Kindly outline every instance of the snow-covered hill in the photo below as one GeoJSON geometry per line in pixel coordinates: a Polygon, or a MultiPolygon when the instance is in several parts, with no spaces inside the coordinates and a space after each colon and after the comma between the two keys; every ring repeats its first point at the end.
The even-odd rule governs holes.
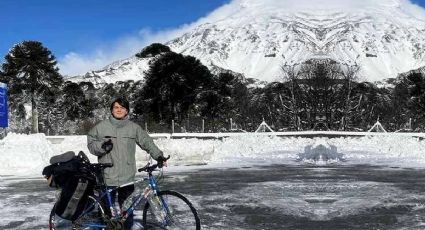
{"type": "Polygon", "coordinates": [[[72,77],[66,79],[75,82],[88,81],[93,83],[96,85],[107,83],[113,83],[119,81],[123,81],[132,80],[136,81],[143,80],[145,75],[144,73],[149,67],[149,61],[153,58],[138,58],[134,56],[127,59],[117,61],[107,66],[100,70],[87,72],[85,75],[72,77]]]}
{"type": "MultiPolygon", "coordinates": [[[[272,81],[281,79],[281,65],[286,64],[296,64],[312,58],[331,58],[342,63],[360,65],[360,80],[377,81],[396,76],[400,73],[425,66],[425,11],[404,0],[364,0],[359,2],[347,0],[336,1],[332,0],[318,0],[314,1],[300,0],[235,0],[194,23],[193,29],[183,35],[167,43],[173,51],[197,57],[208,67],[218,67],[231,70],[259,80],[272,81]]],[[[129,79],[138,80],[143,79],[143,71],[148,68],[148,60],[132,57],[108,66],[102,70],[91,72],[85,75],[87,80],[110,82],[129,79]]]]}

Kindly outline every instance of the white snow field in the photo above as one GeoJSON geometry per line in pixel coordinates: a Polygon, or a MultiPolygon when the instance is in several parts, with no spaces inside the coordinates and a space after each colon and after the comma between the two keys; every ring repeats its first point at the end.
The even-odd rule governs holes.
{"type": "MultiPolygon", "coordinates": [[[[296,133],[292,133],[293,136],[276,136],[272,133],[244,133],[222,138],[204,139],[208,137],[219,137],[221,134],[186,134],[186,138],[181,138],[185,135],[180,134],[178,139],[168,138],[156,138],[155,142],[164,153],[171,156],[169,170],[185,168],[189,165],[199,165],[195,167],[223,166],[256,163],[293,164],[300,164],[296,160],[299,153],[303,152],[306,145],[329,144],[337,147],[337,151],[343,154],[347,164],[365,163],[376,165],[386,165],[404,167],[416,167],[421,168],[425,166],[425,141],[421,140],[425,134],[412,134],[413,136],[403,133],[363,133],[364,136],[342,136],[333,138],[319,137],[295,137],[296,133]]],[[[76,152],[83,151],[87,154],[92,162],[96,162],[96,156],[89,154],[87,147],[86,136],[46,136],[42,134],[34,134],[30,135],[10,133],[0,141],[0,175],[35,177],[41,176],[42,169],[48,164],[50,157],[71,150],[76,152]]],[[[144,165],[150,159],[143,150],[137,149],[136,158],[138,166],[144,165]]],[[[153,137],[167,137],[167,134],[152,134],[153,137]]],[[[357,133],[342,133],[339,135],[354,135],[357,133]]],[[[314,134],[305,132],[300,135],[314,134]]]]}

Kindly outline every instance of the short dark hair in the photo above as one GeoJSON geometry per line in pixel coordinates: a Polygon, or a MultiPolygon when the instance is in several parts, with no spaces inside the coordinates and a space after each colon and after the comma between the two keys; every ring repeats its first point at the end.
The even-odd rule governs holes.
{"type": "Polygon", "coordinates": [[[112,112],[114,104],[117,103],[121,106],[127,109],[128,112],[130,107],[128,100],[124,99],[126,98],[118,97],[120,98],[115,98],[117,99],[113,100],[110,106],[110,108],[111,112],[112,112]]]}

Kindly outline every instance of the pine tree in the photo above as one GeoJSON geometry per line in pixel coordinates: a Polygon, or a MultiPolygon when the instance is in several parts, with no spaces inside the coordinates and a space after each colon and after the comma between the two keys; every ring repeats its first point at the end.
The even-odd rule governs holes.
{"type": "Polygon", "coordinates": [[[63,98],[62,109],[65,113],[66,120],[76,121],[84,119],[92,115],[92,111],[89,102],[85,97],[84,93],[80,86],[76,83],[67,81],[64,85],[63,90],[63,98]]]}
{"type": "Polygon", "coordinates": [[[135,56],[139,58],[143,58],[152,57],[165,52],[169,52],[171,51],[169,47],[160,43],[154,43],[146,47],[141,51],[135,55],[135,56]]]}
{"type": "Polygon", "coordinates": [[[425,121],[425,76],[421,73],[412,73],[407,76],[408,88],[409,97],[407,101],[407,107],[409,112],[410,118],[412,118],[415,125],[423,129],[425,121]]]}
{"type": "Polygon", "coordinates": [[[135,113],[140,115],[149,112],[155,117],[155,120],[168,123],[172,120],[182,121],[186,117],[188,117],[197,97],[205,90],[211,87],[212,81],[212,76],[207,67],[201,64],[201,62],[192,56],[186,56],[172,52],[169,52],[164,54],[151,64],[149,71],[146,74],[146,81],[137,101],[135,107],[135,113]]]}
{"type": "Polygon", "coordinates": [[[197,98],[197,106],[199,109],[202,116],[211,122],[210,127],[216,130],[219,126],[224,127],[230,117],[238,124],[241,124],[245,122],[246,118],[244,111],[247,107],[248,90],[245,84],[242,76],[237,76],[229,72],[223,72],[213,77],[214,83],[210,89],[206,88],[197,98]]]}
{"type": "Polygon", "coordinates": [[[63,80],[58,72],[57,63],[54,56],[51,51],[44,47],[41,42],[35,41],[25,41],[14,46],[5,57],[5,61],[2,66],[3,77],[9,86],[11,105],[17,107],[22,104],[30,103],[32,111],[32,126],[31,130],[34,134],[39,132],[38,123],[40,103],[44,95],[58,88],[62,84],[63,80]]]}

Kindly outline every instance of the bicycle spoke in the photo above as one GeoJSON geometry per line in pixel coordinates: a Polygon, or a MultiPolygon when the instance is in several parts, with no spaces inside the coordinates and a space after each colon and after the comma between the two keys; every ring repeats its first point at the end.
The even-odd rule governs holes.
{"type": "Polygon", "coordinates": [[[105,214],[104,209],[101,204],[96,201],[93,197],[89,197],[89,201],[88,202],[87,207],[82,216],[73,222],[73,229],[103,229],[102,225],[103,226],[105,226],[105,214]]]}
{"type": "Polygon", "coordinates": [[[168,210],[165,219],[158,218],[150,211],[149,207],[145,214],[146,218],[145,225],[147,229],[160,229],[179,230],[183,230],[200,229],[199,218],[195,210],[190,202],[180,194],[176,192],[170,191],[165,191],[160,193],[160,195],[163,199],[167,205],[168,210]]]}

